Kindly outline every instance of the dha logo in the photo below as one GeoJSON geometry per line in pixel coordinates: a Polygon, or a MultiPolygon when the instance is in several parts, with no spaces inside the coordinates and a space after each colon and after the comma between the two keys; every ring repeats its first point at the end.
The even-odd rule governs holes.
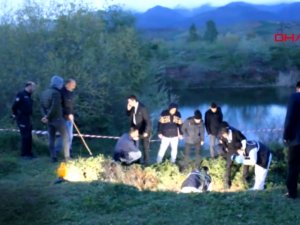
{"type": "Polygon", "coordinates": [[[296,42],[300,40],[300,34],[293,34],[295,33],[291,34],[281,33],[277,33],[275,34],[274,35],[274,41],[277,42],[296,42]]]}

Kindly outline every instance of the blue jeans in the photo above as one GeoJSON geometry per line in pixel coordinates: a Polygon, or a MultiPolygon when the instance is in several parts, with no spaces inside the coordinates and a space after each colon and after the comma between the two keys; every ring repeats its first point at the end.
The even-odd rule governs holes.
{"type": "MultiPolygon", "coordinates": [[[[65,123],[68,136],[67,140],[68,140],[69,151],[71,155],[71,151],[73,136],[73,125],[72,121],[68,120],[65,120],[65,123]]],[[[60,152],[62,148],[62,138],[60,135],[57,140],[57,143],[55,148],[56,152],[60,152]]]]}

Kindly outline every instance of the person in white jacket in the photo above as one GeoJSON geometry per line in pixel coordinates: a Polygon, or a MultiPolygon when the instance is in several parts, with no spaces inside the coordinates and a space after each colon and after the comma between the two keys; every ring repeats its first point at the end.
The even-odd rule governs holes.
{"type": "Polygon", "coordinates": [[[265,185],[265,182],[272,158],[272,154],[270,149],[265,145],[260,142],[252,141],[247,141],[245,150],[238,150],[238,154],[236,154],[232,156],[232,160],[239,164],[241,164],[251,166],[255,166],[255,182],[253,188],[250,189],[253,190],[263,190],[265,185]]]}

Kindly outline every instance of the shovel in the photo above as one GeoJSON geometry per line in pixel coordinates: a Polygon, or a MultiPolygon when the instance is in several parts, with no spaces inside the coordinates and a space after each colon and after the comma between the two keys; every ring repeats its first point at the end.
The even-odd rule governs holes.
{"type": "Polygon", "coordinates": [[[89,152],[90,156],[92,156],[93,155],[91,151],[83,137],[80,131],[74,121],[72,119],[72,123],[76,130],[84,145],[88,152],[89,152]]]}

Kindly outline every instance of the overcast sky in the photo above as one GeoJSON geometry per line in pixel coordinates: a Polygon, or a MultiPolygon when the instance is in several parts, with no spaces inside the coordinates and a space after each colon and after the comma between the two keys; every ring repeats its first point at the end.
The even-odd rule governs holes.
{"type": "MultiPolygon", "coordinates": [[[[225,0],[71,0],[32,0],[42,4],[48,4],[53,1],[58,2],[82,2],[87,4],[98,9],[102,9],[108,6],[117,4],[127,9],[130,9],[138,11],[145,11],[150,8],[154,6],[159,5],[172,8],[180,6],[187,8],[191,8],[203,5],[204,4],[209,4],[213,6],[221,6],[235,1],[225,0]]],[[[11,8],[18,8],[27,1],[32,1],[30,0],[0,0],[1,4],[1,10],[8,7],[11,8]]],[[[283,3],[300,2],[293,0],[247,0],[243,2],[259,4],[272,4],[283,3]]]]}

